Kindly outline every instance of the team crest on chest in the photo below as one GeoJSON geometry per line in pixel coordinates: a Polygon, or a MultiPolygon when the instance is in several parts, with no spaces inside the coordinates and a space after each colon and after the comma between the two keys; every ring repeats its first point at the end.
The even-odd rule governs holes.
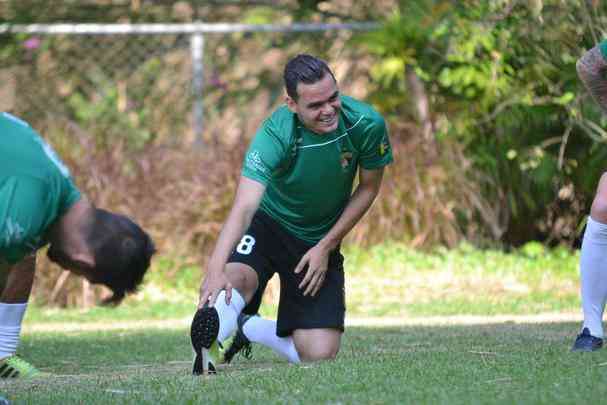
{"type": "Polygon", "coordinates": [[[342,150],[340,154],[340,161],[342,169],[347,170],[350,165],[352,161],[353,156],[352,152],[351,152],[347,150],[342,150]]]}

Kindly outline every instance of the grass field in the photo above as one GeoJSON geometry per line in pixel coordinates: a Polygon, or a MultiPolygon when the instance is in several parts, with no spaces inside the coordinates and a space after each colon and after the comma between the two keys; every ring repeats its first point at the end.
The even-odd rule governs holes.
{"type": "MultiPolygon", "coordinates": [[[[387,245],[367,251],[350,250],[348,273],[348,325],[337,361],[291,366],[267,349],[255,346],[253,360],[237,358],[232,366],[221,366],[217,376],[199,377],[190,376],[191,351],[188,330],[196,293],[168,289],[159,294],[152,278],[147,290],[117,309],[53,310],[33,307],[26,320],[20,350],[23,356],[54,376],[44,380],[0,381],[0,393],[15,403],[50,404],[84,403],[88,404],[303,403],[352,403],[539,404],[602,403],[607,396],[607,350],[586,354],[568,352],[580,325],[577,271],[577,256],[563,251],[544,251],[536,246],[508,254],[466,248],[422,254],[394,245],[387,245]],[[152,297],[176,295],[169,301],[152,297]]],[[[263,311],[272,316],[275,308],[271,294],[263,311]]]]}
{"type": "Polygon", "coordinates": [[[289,365],[264,348],[255,347],[253,360],[237,358],[232,366],[221,367],[218,376],[194,377],[189,375],[191,357],[185,321],[166,322],[146,327],[142,323],[126,328],[96,329],[90,326],[83,331],[73,327],[64,332],[48,327],[24,334],[23,351],[43,369],[55,374],[49,380],[0,382],[0,392],[16,403],[49,404],[84,403],[88,404],[123,403],[133,404],[186,403],[438,403],[455,404],[486,403],[601,403],[607,396],[607,351],[588,354],[570,353],[569,348],[579,323],[559,320],[535,322],[533,318],[499,318],[495,324],[491,319],[421,318],[418,323],[405,319],[402,326],[350,326],[345,334],[341,353],[336,361],[310,365],[289,365]]]}

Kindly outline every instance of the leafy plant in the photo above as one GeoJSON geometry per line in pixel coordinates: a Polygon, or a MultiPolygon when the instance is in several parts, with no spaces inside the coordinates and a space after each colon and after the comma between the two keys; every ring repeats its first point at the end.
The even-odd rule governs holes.
{"type": "Polygon", "coordinates": [[[576,76],[575,61],[585,48],[595,45],[597,28],[606,21],[607,7],[596,2],[554,1],[539,2],[469,0],[457,3],[438,0],[401,2],[400,9],[387,19],[382,30],[368,35],[362,41],[378,58],[372,71],[375,82],[375,100],[390,116],[411,117],[423,125],[414,109],[420,94],[408,79],[408,72],[413,72],[423,85],[423,94],[428,98],[433,140],[453,139],[464,146],[466,157],[491,180],[480,184],[484,197],[495,202],[496,210],[508,212],[503,218],[504,234],[495,236],[509,244],[518,244],[534,238],[572,242],[576,237],[575,231],[594,191],[590,184],[595,184],[603,169],[597,160],[604,152],[593,145],[604,140],[603,134],[596,122],[596,108],[587,105],[584,89],[576,76]],[[561,219],[567,206],[572,212],[565,219],[567,226],[557,226],[553,210],[558,208],[561,219]],[[573,188],[573,193],[565,193],[566,188],[573,188]]]}

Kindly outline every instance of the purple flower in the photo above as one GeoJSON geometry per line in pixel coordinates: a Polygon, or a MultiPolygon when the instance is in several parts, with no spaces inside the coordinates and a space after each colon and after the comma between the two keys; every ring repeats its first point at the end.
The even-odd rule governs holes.
{"type": "Polygon", "coordinates": [[[24,41],[23,45],[25,49],[32,50],[36,49],[40,46],[41,42],[41,40],[35,36],[24,41]]]}

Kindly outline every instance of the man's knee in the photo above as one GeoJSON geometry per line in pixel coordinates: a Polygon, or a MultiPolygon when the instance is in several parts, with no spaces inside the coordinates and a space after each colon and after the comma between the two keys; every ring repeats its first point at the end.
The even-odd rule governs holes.
{"type": "Polygon", "coordinates": [[[307,348],[304,350],[298,352],[301,362],[311,362],[327,360],[331,360],[335,359],[339,351],[339,346],[327,346],[319,345],[312,348],[307,348]]]}
{"type": "Polygon", "coordinates": [[[334,329],[312,329],[308,330],[296,330],[293,334],[294,343],[301,361],[306,362],[310,362],[335,359],[340,349],[341,335],[341,331],[334,329]]]}
{"type": "Polygon", "coordinates": [[[226,275],[233,288],[237,289],[247,303],[251,300],[258,286],[258,277],[256,272],[250,266],[239,263],[229,263],[226,267],[226,275]]]}

